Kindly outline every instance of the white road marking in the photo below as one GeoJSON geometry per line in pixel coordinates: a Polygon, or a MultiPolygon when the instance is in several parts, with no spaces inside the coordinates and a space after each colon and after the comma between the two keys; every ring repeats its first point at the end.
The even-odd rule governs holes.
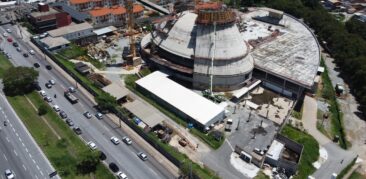
{"type": "Polygon", "coordinates": [[[14,126],[10,123],[9,119],[8,122],[9,122],[11,127],[12,127],[14,126]]]}
{"type": "Polygon", "coordinates": [[[40,172],[43,177],[44,175],[42,171],[41,170],[40,172]]]}
{"type": "Polygon", "coordinates": [[[19,139],[22,143],[22,140],[19,136],[19,139]]]}
{"type": "Polygon", "coordinates": [[[7,136],[6,139],[9,143],[10,141],[8,137],[7,136]]]}
{"type": "Polygon", "coordinates": [[[19,137],[18,133],[15,133],[17,137],[19,137]]]}
{"type": "Polygon", "coordinates": [[[6,161],[7,160],[8,160],[5,154],[3,154],[3,155],[6,161]]]}
{"type": "Polygon", "coordinates": [[[235,151],[235,150],[231,144],[226,138],[225,141],[228,143],[229,147],[233,150],[231,151],[235,151]]]}
{"type": "Polygon", "coordinates": [[[24,164],[22,165],[25,171],[26,170],[27,170],[24,164]]]}
{"type": "Polygon", "coordinates": [[[32,158],[32,155],[29,153],[30,158],[32,158]]]}
{"type": "Polygon", "coordinates": [[[29,152],[27,148],[25,148],[26,152],[28,153],[29,152]]]}
{"type": "Polygon", "coordinates": [[[36,167],[39,171],[40,169],[40,168],[37,164],[36,167]]]}
{"type": "Polygon", "coordinates": [[[14,149],[14,152],[17,157],[18,155],[14,149]]]}
{"type": "Polygon", "coordinates": [[[4,114],[4,118],[7,118],[7,116],[8,115],[4,114]]]}
{"type": "Polygon", "coordinates": [[[32,159],[33,163],[36,163],[34,159],[32,159]]]}
{"type": "Polygon", "coordinates": [[[38,177],[39,176],[35,175],[36,179],[38,179],[38,177]]]}
{"type": "Polygon", "coordinates": [[[15,129],[13,128],[12,129],[15,133],[15,129]]]}
{"type": "MultiPolygon", "coordinates": [[[[22,141],[22,146],[25,147],[24,143],[22,141]]],[[[20,138],[19,137],[19,139],[20,139],[20,138]]]]}

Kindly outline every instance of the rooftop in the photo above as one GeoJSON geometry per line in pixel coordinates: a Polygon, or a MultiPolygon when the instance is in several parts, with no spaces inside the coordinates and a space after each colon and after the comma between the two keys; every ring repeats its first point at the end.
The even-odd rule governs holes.
{"type": "Polygon", "coordinates": [[[157,113],[145,104],[140,101],[136,100],[135,101],[124,104],[123,106],[150,127],[153,128],[164,120],[160,113],[157,113]]]}
{"type": "MultiPolygon", "coordinates": [[[[127,11],[125,7],[123,6],[111,6],[113,7],[108,7],[96,8],[92,10],[89,11],[89,13],[90,15],[95,17],[104,16],[110,14],[116,15],[125,14],[127,11]]],[[[134,4],[133,7],[133,12],[136,13],[141,12],[145,9],[144,8],[142,5],[138,4],[134,4]]]]}
{"type": "Polygon", "coordinates": [[[93,29],[93,28],[89,23],[85,22],[84,23],[78,24],[69,25],[64,27],[58,28],[57,29],[48,31],[48,34],[53,37],[57,37],[72,33],[89,29],[93,29]]]}
{"type": "Polygon", "coordinates": [[[276,140],[273,140],[272,144],[271,145],[266,154],[266,157],[273,158],[271,159],[278,160],[280,158],[281,154],[284,149],[285,145],[280,142],[276,140]]]}
{"type": "Polygon", "coordinates": [[[50,5],[53,7],[60,7],[61,9],[69,14],[70,14],[71,17],[76,20],[82,22],[80,21],[84,21],[89,18],[89,15],[87,13],[81,12],[78,11],[71,7],[67,4],[62,2],[55,2],[50,5]]]}
{"type": "Polygon", "coordinates": [[[205,98],[199,95],[175,82],[169,79],[167,75],[159,71],[157,71],[141,79],[136,81],[136,84],[147,90],[157,96],[162,100],[171,105],[182,112],[203,125],[204,125],[224,111],[224,108],[219,106],[205,98]]]}
{"type": "Polygon", "coordinates": [[[42,17],[51,15],[59,13],[58,11],[50,7],[49,10],[50,11],[45,12],[41,12],[39,11],[30,13],[30,17],[31,16],[35,18],[40,18],[42,17]]]}
{"type": "Polygon", "coordinates": [[[109,85],[102,88],[102,90],[108,93],[114,97],[118,100],[128,95],[129,92],[128,91],[126,88],[119,85],[115,83],[113,83],[109,85]]]}
{"type": "Polygon", "coordinates": [[[51,49],[57,47],[64,45],[66,45],[70,43],[71,42],[66,39],[62,37],[49,37],[51,36],[44,38],[40,40],[42,43],[46,44],[47,48],[51,49]]]}
{"type": "Polygon", "coordinates": [[[241,15],[242,22],[246,29],[242,33],[242,38],[247,41],[255,40],[259,43],[253,48],[251,53],[254,59],[255,67],[284,78],[296,84],[310,88],[313,84],[320,61],[320,52],[318,43],[316,38],[308,27],[300,21],[287,14],[284,15],[279,25],[270,24],[252,19],[252,17],[261,16],[267,16],[269,10],[264,8],[262,9],[256,9],[248,13],[241,15]],[[279,32],[277,36],[272,36],[277,28],[279,32]],[[271,26],[271,30],[267,30],[269,26],[271,26]]]}
{"type": "Polygon", "coordinates": [[[92,31],[98,36],[112,32],[117,30],[117,28],[113,26],[110,26],[106,27],[92,31]]]}

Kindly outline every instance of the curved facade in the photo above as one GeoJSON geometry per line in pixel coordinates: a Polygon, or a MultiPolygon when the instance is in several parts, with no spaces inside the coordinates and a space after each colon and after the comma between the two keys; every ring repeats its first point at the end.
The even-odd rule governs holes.
{"type": "Polygon", "coordinates": [[[240,33],[234,21],[235,15],[232,11],[217,4],[217,6],[206,8],[202,6],[194,11],[185,11],[176,15],[176,17],[155,26],[155,30],[143,38],[141,42],[141,55],[148,64],[168,73],[178,79],[189,83],[195,89],[210,89],[210,76],[212,70],[213,78],[212,82],[214,91],[224,91],[237,89],[245,85],[246,82],[251,79],[254,62],[250,52],[249,44],[240,38],[240,33]],[[213,60],[213,68],[211,69],[212,58],[213,60]],[[215,20],[216,16],[219,19],[215,20]]]}

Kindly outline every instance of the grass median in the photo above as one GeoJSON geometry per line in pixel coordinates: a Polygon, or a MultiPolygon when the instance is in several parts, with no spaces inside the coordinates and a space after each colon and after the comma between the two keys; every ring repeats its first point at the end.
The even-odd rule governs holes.
{"type": "Polygon", "coordinates": [[[318,161],[317,160],[319,156],[319,145],[315,139],[310,135],[292,127],[288,125],[287,125],[282,129],[281,134],[303,145],[304,146],[298,169],[298,172],[294,179],[301,179],[306,178],[310,175],[315,172],[316,169],[313,167],[312,163],[316,161],[318,161]]]}
{"type": "Polygon", "coordinates": [[[51,108],[50,106],[46,105],[48,111],[44,116],[40,117],[34,107],[37,108],[46,102],[35,92],[23,96],[7,97],[9,101],[18,115],[22,120],[31,134],[60,175],[63,178],[78,179],[99,178],[104,179],[115,178],[102,163],[98,163],[95,173],[83,174],[77,170],[77,164],[81,161],[80,157],[84,154],[92,152],[73,132],[59,117],[51,108]]]}
{"type": "Polygon", "coordinates": [[[12,67],[12,65],[8,59],[4,56],[5,55],[1,53],[0,56],[0,78],[2,78],[5,71],[11,67],[12,67]]]}

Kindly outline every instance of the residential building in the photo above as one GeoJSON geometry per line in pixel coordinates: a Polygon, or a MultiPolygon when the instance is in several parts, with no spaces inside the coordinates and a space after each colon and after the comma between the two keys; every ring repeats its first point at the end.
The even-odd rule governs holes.
{"type": "Polygon", "coordinates": [[[70,6],[71,6],[75,9],[79,11],[87,11],[93,9],[97,7],[107,7],[123,5],[124,4],[123,2],[125,1],[121,0],[70,0],[69,2],[70,6]]]}
{"type": "Polygon", "coordinates": [[[33,26],[37,32],[41,33],[46,31],[69,25],[71,22],[71,17],[68,13],[54,9],[49,7],[48,4],[40,3],[38,5],[38,10],[39,11],[30,13],[29,17],[29,21],[33,26]]]}
{"type": "Polygon", "coordinates": [[[71,42],[66,39],[62,37],[54,37],[56,38],[50,37],[46,37],[40,40],[40,41],[45,48],[46,49],[50,51],[55,51],[67,48],[71,42]]]}
{"type": "Polygon", "coordinates": [[[89,43],[93,43],[97,41],[97,35],[93,32],[93,28],[89,23],[85,22],[80,24],[75,24],[64,27],[59,28],[54,30],[48,31],[48,34],[52,37],[63,37],[68,40],[78,44],[80,45],[84,45],[89,43]]]}
{"type": "MultiPolygon", "coordinates": [[[[110,7],[96,8],[90,11],[89,12],[94,27],[103,27],[112,25],[115,26],[122,26],[126,24],[127,16],[127,11],[125,7],[121,6],[114,6],[110,7]]],[[[135,13],[135,18],[137,18],[143,16],[144,7],[143,6],[138,4],[134,4],[133,9],[134,15],[135,13]]]]}

